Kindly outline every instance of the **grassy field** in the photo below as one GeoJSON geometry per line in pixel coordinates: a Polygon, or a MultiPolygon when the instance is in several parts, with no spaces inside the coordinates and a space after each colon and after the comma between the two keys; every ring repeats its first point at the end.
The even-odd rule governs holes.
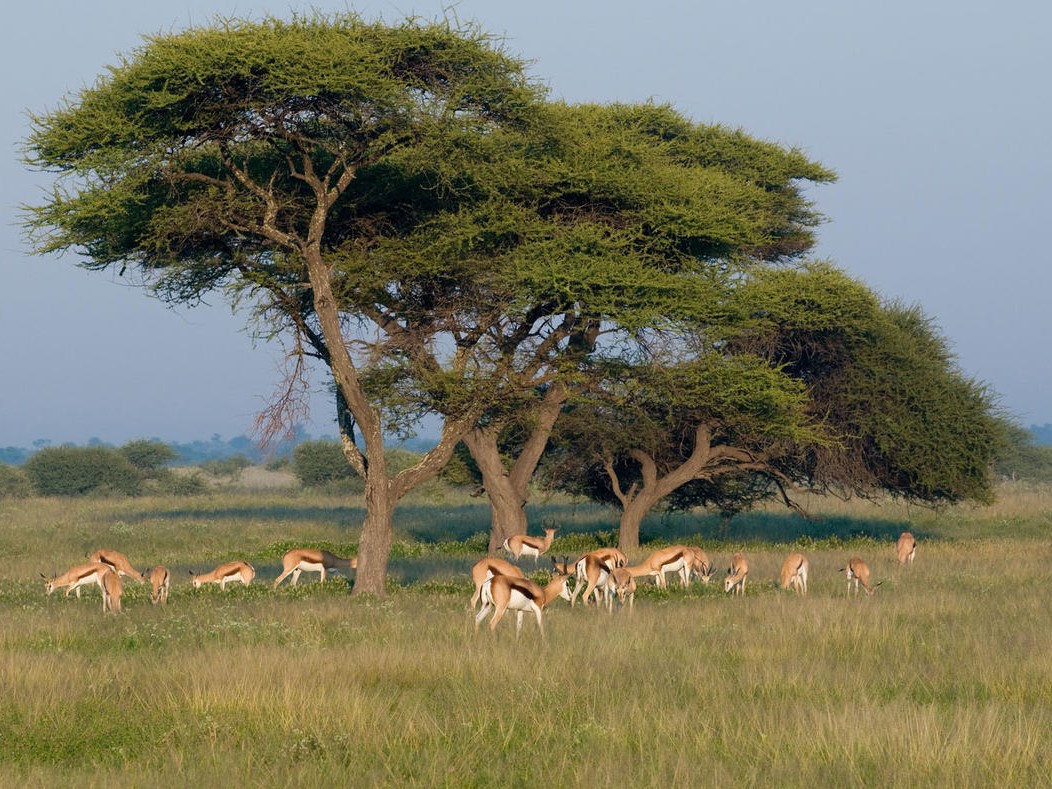
{"type": "MultiPolygon", "coordinates": [[[[643,538],[700,542],[722,568],[736,550],[744,550],[753,566],[746,598],[732,600],[717,583],[664,593],[649,587],[638,594],[635,612],[610,615],[556,601],[548,612],[545,643],[529,621],[517,643],[510,618],[493,637],[472,632],[467,569],[483,553],[489,513],[478,503],[419,501],[400,510],[389,598],[382,601],[353,601],[342,578],[271,591],[284,549],[302,543],[355,551],[362,511],[351,502],[292,493],[215,493],[196,499],[0,501],[0,781],[0,785],[136,786],[201,780],[209,786],[244,779],[253,785],[454,786],[1040,786],[1052,785],[1052,543],[1052,491],[1014,487],[989,509],[958,508],[938,513],[887,505],[814,503],[821,517],[812,523],[774,511],[743,516],[728,524],[694,515],[652,520],[643,538]],[[41,573],[56,574],[103,545],[125,551],[139,568],[165,562],[176,576],[169,606],[150,606],[148,589],[127,582],[123,615],[102,615],[97,589],[76,598],[44,597],[41,573]],[[250,588],[190,590],[187,573],[232,558],[251,560],[260,580],[250,588]],[[801,547],[812,561],[811,592],[805,600],[775,588],[774,579],[789,548],[801,547]],[[880,586],[873,598],[849,599],[839,568],[855,553],[867,559],[880,586]],[[901,571],[894,560],[893,538],[905,527],[921,539],[916,565],[901,571]]],[[[552,516],[563,526],[552,552],[570,554],[612,538],[612,515],[601,509],[547,503],[530,512],[532,525],[552,516]]]]}

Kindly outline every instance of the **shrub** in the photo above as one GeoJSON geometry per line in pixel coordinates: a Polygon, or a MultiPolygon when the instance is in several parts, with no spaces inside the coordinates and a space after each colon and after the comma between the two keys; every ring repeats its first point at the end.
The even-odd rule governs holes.
{"type": "Polygon", "coordinates": [[[89,447],[67,447],[45,448],[36,453],[26,462],[24,469],[37,493],[41,495],[73,496],[89,493],[118,493],[135,496],[141,489],[142,475],[121,452],[112,448],[93,446],[89,447]]]}
{"type": "Polygon", "coordinates": [[[331,441],[316,440],[302,442],[296,446],[293,452],[292,470],[303,485],[310,487],[323,487],[349,480],[358,476],[349,464],[339,444],[331,441]]]}
{"type": "Polygon", "coordinates": [[[232,480],[236,479],[242,470],[253,465],[252,461],[244,455],[235,455],[226,458],[211,460],[201,464],[201,469],[215,477],[227,477],[232,480]]]}
{"type": "Polygon", "coordinates": [[[205,480],[199,473],[183,474],[178,474],[166,469],[162,469],[150,482],[153,491],[160,494],[178,496],[188,496],[201,494],[208,490],[208,486],[205,480]]]}
{"type": "Polygon", "coordinates": [[[178,458],[178,453],[170,446],[162,442],[149,440],[137,440],[123,445],[118,451],[137,469],[146,477],[157,477],[164,466],[178,458]]]}
{"type": "Polygon", "coordinates": [[[25,498],[31,496],[33,492],[32,484],[28,476],[22,469],[7,465],[0,465],[0,499],[9,498],[25,498]]]}

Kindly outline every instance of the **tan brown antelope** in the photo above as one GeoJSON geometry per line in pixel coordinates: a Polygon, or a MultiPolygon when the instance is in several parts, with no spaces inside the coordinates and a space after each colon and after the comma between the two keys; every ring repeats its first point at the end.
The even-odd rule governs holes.
{"type": "Polygon", "coordinates": [[[881,582],[871,586],[869,583],[870,571],[867,564],[860,557],[852,557],[846,567],[839,569],[846,574],[848,585],[848,595],[851,595],[852,585],[854,588],[855,596],[857,597],[860,585],[864,589],[867,596],[873,595],[876,587],[880,585],[881,582]]]}
{"type": "Polygon", "coordinates": [[[155,605],[159,603],[163,604],[167,604],[170,588],[170,573],[166,567],[158,565],[152,568],[145,573],[149,580],[151,585],[151,602],[155,605]]]}
{"type": "Polygon", "coordinates": [[[690,569],[694,560],[693,550],[681,545],[675,545],[653,551],[642,563],[627,568],[635,578],[646,577],[653,577],[659,588],[667,588],[666,572],[677,572],[684,587],[688,586],[690,569]]]}
{"type": "Polygon", "coordinates": [[[524,578],[525,576],[522,570],[515,565],[503,559],[495,557],[485,557],[473,565],[471,572],[472,579],[475,585],[475,590],[471,599],[470,608],[474,610],[480,599],[483,584],[489,579],[496,575],[504,575],[515,578],[524,578]]]}
{"type": "Polygon", "coordinates": [[[794,552],[789,555],[782,566],[780,577],[780,586],[784,589],[792,589],[802,595],[806,595],[807,591],[809,568],[809,563],[807,559],[802,553],[794,552]]]}
{"type": "Polygon", "coordinates": [[[110,568],[106,565],[98,562],[91,562],[72,567],[63,574],[50,579],[41,572],[41,576],[45,579],[45,592],[49,597],[55,589],[65,588],[65,596],[68,597],[70,593],[75,591],[78,599],[82,596],[80,590],[82,586],[97,585],[102,590],[102,574],[110,568]]]}
{"type": "Polygon", "coordinates": [[[112,569],[108,569],[102,573],[101,579],[101,583],[103,595],[103,602],[102,609],[103,613],[110,611],[116,614],[121,614],[121,599],[123,592],[123,586],[118,572],[112,569]]]}
{"type": "Polygon", "coordinates": [[[724,584],[725,588],[725,592],[732,592],[737,595],[744,595],[747,575],[749,571],[749,566],[747,561],[742,553],[736,553],[732,560],[731,566],[728,569],[724,584]]]}
{"type": "Polygon", "coordinates": [[[100,562],[106,564],[114,570],[120,575],[132,578],[142,584],[148,583],[146,577],[132,566],[127,556],[117,551],[103,548],[95,551],[87,558],[92,562],[100,562]]]}
{"type": "Polygon", "coordinates": [[[902,533],[898,539],[897,544],[897,556],[899,565],[912,565],[915,556],[917,543],[914,535],[907,531],[902,533]]]}
{"type": "Polygon", "coordinates": [[[634,597],[636,589],[636,585],[635,578],[627,567],[618,567],[611,570],[610,575],[610,585],[608,588],[608,594],[615,594],[618,598],[620,606],[623,610],[627,598],[630,613],[634,608],[634,597]]]}
{"type": "Polygon", "coordinates": [[[594,596],[597,609],[605,599],[608,610],[612,610],[612,597],[609,591],[609,584],[611,568],[591,552],[579,558],[574,567],[574,572],[576,579],[573,592],[570,597],[571,606],[575,605],[578,594],[584,589],[582,601],[587,605],[589,598],[594,596]]]}
{"type": "Polygon", "coordinates": [[[693,555],[688,577],[693,576],[697,576],[704,584],[708,584],[714,571],[714,567],[705,551],[699,547],[687,546],[693,555]]]}
{"type": "Polygon", "coordinates": [[[557,527],[545,527],[545,537],[532,537],[524,534],[514,535],[505,540],[502,547],[506,551],[517,560],[526,556],[533,556],[535,564],[540,556],[550,548],[557,527]]]}
{"type": "Polygon", "coordinates": [[[490,632],[494,633],[498,623],[509,609],[517,614],[516,631],[517,639],[521,630],[523,615],[528,611],[533,612],[536,618],[541,637],[545,636],[543,621],[543,612],[546,606],[558,597],[569,600],[569,591],[567,587],[568,575],[558,574],[544,588],[526,578],[515,578],[503,575],[496,575],[484,582],[481,592],[482,607],[475,618],[475,628],[476,634],[482,620],[492,610],[493,616],[489,625],[490,632]]]}
{"type": "Polygon", "coordinates": [[[305,548],[288,550],[283,556],[282,562],[283,570],[273,584],[274,590],[287,576],[292,575],[291,585],[297,585],[301,572],[319,572],[321,583],[326,580],[327,571],[340,569],[349,570],[357,568],[357,557],[344,558],[321,549],[305,548]]]}
{"type": "Polygon", "coordinates": [[[225,591],[226,582],[239,582],[246,586],[250,585],[255,575],[255,569],[249,564],[242,561],[234,561],[222,564],[208,573],[196,574],[190,571],[192,587],[196,589],[207,583],[216,583],[220,585],[221,590],[225,591]]]}

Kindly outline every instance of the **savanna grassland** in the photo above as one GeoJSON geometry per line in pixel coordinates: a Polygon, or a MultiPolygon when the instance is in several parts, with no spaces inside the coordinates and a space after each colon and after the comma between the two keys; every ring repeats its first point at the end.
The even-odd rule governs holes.
{"type": "MultiPolygon", "coordinates": [[[[355,501],[296,493],[218,491],[195,498],[1,501],[0,511],[0,785],[139,786],[194,781],[213,786],[247,779],[251,785],[572,786],[1043,786],[1052,774],[1052,491],[1015,486],[990,508],[957,508],[937,513],[891,505],[812,503],[821,518],[811,522],[772,511],[742,516],[728,524],[706,517],[656,518],[645,525],[642,539],[700,543],[721,568],[738,549],[752,561],[746,597],[728,598],[719,582],[663,592],[648,586],[638,593],[634,612],[605,613],[557,601],[549,608],[545,643],[528,620],[518,643],[510,616],[494,636],[473,633],[468,568],[485,550],[488,513],[479,503],[411,501],[400,510],[387,599],[351,600],[346,579],[305,575],[298,587],[271,589],[284,549],[313,544],[345,555],[355,551],[362,514],[355,501]],[[170,605],[151,606],[147,588],[126,580],[123,615],[102,615],[97,588],[77,598],[45,597],[40,573],[59,573],[98,546],[123,550],[139,569],[164,562],[174,573],[170,605]],[[250,560],[259,572],[252,587],[190,589],[187,574],[233,558],[250,560]],[[792,547],[811,559],[811,591],[805,599],[774,588],[778,568],[792,547]],[[867,559],[880,586],[873,598],[849,598],[840,568],[852,554],[867,559]],[[894,560],[894,538],[906,527],[920,539],[916,564],[905,571],[894,560]]],[[[565,556],[613,540],[611,512],[550,503],[530,511],[533,532],[547,516],[562,526],[551,552],[565,556]]]]}

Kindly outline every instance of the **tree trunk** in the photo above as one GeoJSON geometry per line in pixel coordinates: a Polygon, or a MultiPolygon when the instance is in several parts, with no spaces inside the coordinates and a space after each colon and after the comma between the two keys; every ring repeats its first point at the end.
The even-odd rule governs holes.
{"type": "Polygon", "coordinates": [[[624,552],[634,551],[638,550],[640,544],[639,537],[642,520],[646,515],[660,500],[660,496],[648,495],[648,490],[644,489],[638,491],[625,505],[622,512],[619,529],[618,548],[624,552]]]}
{"type": "Polygon", "coordinates": [[[496,553],[508,538],[516,534],[526,534],[528,525],[524,505],[524,497],[513,490],[506,477],[502,476],[485,484],[491,507],[491,530],[489,544],[489,553],[496,553]]]}
{"type": "Polygon", "coordinates": [[[366,516],[363,524],[352,596],[384,597],[386,593],[385,582],[389,556],[393,541],[393,516],[396,504],[386,476],[382,479],[367,479],[365,495],[366,503],[366,516]]]}

